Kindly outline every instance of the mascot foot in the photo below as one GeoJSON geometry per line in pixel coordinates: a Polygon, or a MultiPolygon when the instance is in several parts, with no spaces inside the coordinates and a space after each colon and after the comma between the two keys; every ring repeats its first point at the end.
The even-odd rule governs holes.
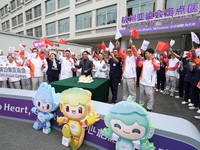
{"type": "Polygon", "coordinates": [[[33,127],[36,131],[37,130],[41,129],[41,125],[37,122],[36,121],[33,125],[33,127]]]}
{"type": "Polygon", "coordinates": [[[43,133],[48,134],[51,132],[51,128],[44,129],[43,127],[43,133]]]}

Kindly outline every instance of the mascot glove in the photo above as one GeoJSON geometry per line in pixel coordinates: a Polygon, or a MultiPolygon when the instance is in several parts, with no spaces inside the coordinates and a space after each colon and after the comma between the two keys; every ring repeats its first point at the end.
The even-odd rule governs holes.
{"type": "Polygon", "coordinates": [[[66,118],[68,120],[67,118],[63,117],[58,117],[57,120],[58,124],[61,125],[64,123],[65,123],[66,118]]]}
{"type": "Polygon", "coordinates": [[[100,120],[100,115],[97,113],[91,113],[87,116],[90,116],[87,118],[87,122],[88,126],[92,125],[98,121],[100,120]]]}
{"type": "Polygon", "coordinates": [[[37,114],[38,112],[37,108],[36,107],[32,107],[31,112],[37,114]]]}
{"type": "Polygon", "coordinates": [[[110,139],[112,138],[112,134],[109,129],[109,127],[108,129],[107,127],[102,130],[102,135],[110,139]]]}

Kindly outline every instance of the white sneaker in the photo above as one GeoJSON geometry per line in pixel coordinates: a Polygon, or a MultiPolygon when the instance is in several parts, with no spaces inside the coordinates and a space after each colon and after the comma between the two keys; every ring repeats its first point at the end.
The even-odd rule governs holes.
{"type": "Polygon", "coordinates": [[[182,102],[183,106],[184,105],[188,103],[189,102],[183,101],[182,102]]]}
{"type": "Polygon", "coordinates": [[[176,99],[179,99],[181,97],[179,96],[175,96],[176,99]]]}
{"type": "Polygon", "coordinates": [[[199,113],[200,113],[200,109],[196,112],[199,113]]]}
{"type": "Polygon", "coordinates": [[[189,107],[189,109],[194,110],[200,109],[197,107],[191,106],[193,107],[189,107]]]}
{"type": "Polygon", "coordinates": [[[168,93],[170,92],[167,91],[163,92],[163,94],[170,94],[168,93]]]}
{"type": "Polygon", "coordinates": [[[194,116],[194,118],[200,120],[200,116],[194,116]]]}
{"type": "Polygon", "coordinates": [[[121,84],[122,83],[118,83],[119,87],[121,84]]]}
{"type": "Polygon", "coordinates": [[[188,99],[188,102],[191,102],[191,99],[188,99]]]}
{"type": "Polygon", "coordinates": [[[174,95],[175,94],[171,93],[170,96],[173,97],[174,95]]]}
{"type": "Polygon", "coordinates": [[[156,91],[159,91],[159,89],[156,89],[156,91]]]}
{"type": "Polygon", "coordinates": [[[190,103],[188,105],[189,107],[194,106],[194,104],[190,103]]]}
{"type": "Polygon", "coordinates": [[[160,90],[161,93],[163,93],[163,90],[160,90]]]}
{"type": "Polygon", "coordinates": [[[174,91],[178,93],[180,91],[176,90],[174,91]]]}

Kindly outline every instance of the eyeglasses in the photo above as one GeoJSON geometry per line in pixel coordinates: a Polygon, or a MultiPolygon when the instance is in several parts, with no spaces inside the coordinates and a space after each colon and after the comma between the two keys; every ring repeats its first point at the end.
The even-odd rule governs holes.
{"type": "Polygon", "coordinates": [[[131,51],[126,51],[129,52],[133,52],[131,51]]]}

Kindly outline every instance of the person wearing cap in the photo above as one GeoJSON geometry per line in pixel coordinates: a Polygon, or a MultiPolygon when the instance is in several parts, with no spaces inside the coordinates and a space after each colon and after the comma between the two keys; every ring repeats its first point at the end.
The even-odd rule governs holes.
{"type": "Polygon", "coordinates": [[[72,69],[76,68],[74,66],[74,61],[71,57],[71,53],[70,50],[65,50],[63,54],[63,56],[62,56],[58,53],[58,49],[56,47],[55,52],[56,50],[56,55],[58,59],[61,63],[61,66],[60,79],[61,80],[73,77],[73,74],[72,69]],[[65,56],[67,57],[62,57],[65,56]]]}
{"type": "Polygon", "coordinates": [[[135,46],[136,45],[132,45],[132,41],[130,38],[129,42],[130,46],[127,50],[127,55],[124,54],[122,50],[119,49],[118,51],[118,55],[123,59],[124,63],[122,74],[123,82],[123,96],[122,100],[126,100],[130,94],[132,97],[132,99],[135,103],[136,99],[136,67],[136,60],[138,55],[137,50],[135,46]]]}
{"type": "Polygon", "coordinates": [[[32,58],[27,61],[27,65],[30,69],[31,75],[32,86],[33,90],[37,90],[39,86],[43,81],[44,72],[46,67],[47,67],[46,65],[47,63],[45,59],[43,61],[39,56],[39,50],[37,48],[33,48],[32,51],[33,54],[35,54],[35,57],[32,58]]]}
{"type": "Polygon", "coordinates": [[[146,102],[147,100],[147,111],[151,111],[153,110],[154,100],[154,94],[156,78],[156,71],[160,69],[160,65],[158,61],[154,58],[154,50],[150,48],[148,48],[145,52],[145,56],[146,60],[144,61],[143,62],[142,67],[142,71],[140,79],[140,97],[139,104],[143,106],[144,106],[146,102]]]}
{"type": "Polygon", "coordinates": [[[81,75],[90,76],[92,76],[93,62],[88,58],[89,52],[85,51],[83,51],[82,54],[82,58],[79,63],[80,64],[74,67],[77,67],[79,70],[81,67],[82,71],[81,69],[81,75]]]}
{"type": "MultiPolygon", "coordinates": [[[[20,82],[20,78],[8,78],[8,81],[10,88],[17,89],[21,89],[20,82]]],[[[7,60],[6,66],[17,66],[19,65],[15,62],[15,58],[11,55],[9,55],[7,56],[8,62],[7,60]]]]}

